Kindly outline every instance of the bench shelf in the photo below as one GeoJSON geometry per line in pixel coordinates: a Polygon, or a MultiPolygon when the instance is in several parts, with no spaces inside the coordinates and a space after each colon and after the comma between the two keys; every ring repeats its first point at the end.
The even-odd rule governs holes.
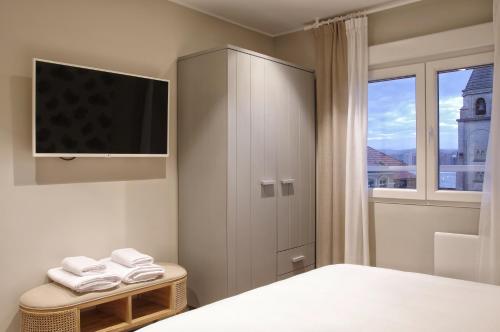
{"type": "Polygon", "coordinates": [[[47,332],[51,331],[70,332],[96,332],[127,331],[179,313],[185,309],[187,304],[186,295],[186,285],[187,273],[183,268],[175,264],[159,264],[164,267],[166,272],[163,277],[149,282],[127,285],[123,285],[108,291],[79,294],[54,283],[43,285],[26,292],[20,299],[21,325],[21,332],[47,332]]]}

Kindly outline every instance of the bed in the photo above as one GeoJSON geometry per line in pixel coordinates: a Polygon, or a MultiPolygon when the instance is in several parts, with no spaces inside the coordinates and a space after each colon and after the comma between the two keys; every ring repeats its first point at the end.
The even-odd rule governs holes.
{"type": "Polygon", "coordinates": [[[471,331],[475,332],[500,331],[500,287],[473,282],[379,268],[350,265],[332,265],[321,268],[208,305],[156,323],[140,330],[141,332],[220,331],[237,331],[241,332],[272,331],[288,332],[303,331],[442,331],[471,331]]]}

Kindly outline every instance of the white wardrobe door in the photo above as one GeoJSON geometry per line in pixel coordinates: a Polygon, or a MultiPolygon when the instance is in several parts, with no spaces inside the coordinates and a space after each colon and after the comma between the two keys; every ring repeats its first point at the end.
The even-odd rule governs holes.
{"type": "MultiPolygon", "coordinates": [[[[229,295],[236,294],[275,281],[276,274],[276,185],[271,183],[276,180],[276,158],[274,124],[276,120],[269,100],[273,96],[270,90],[271,82],[269,78],[269,61],[240,52],[231,52],[229,62],[230,82],[234,82],[236,87],[229,87],[230,93],[234,89],[234,96],[229,96],[230,106],[234,104],[234,109],[229,109],[229,138],[234,137],[236,142],[229,142],[229,176],[235,176],[234,185],[228,189],[228,200],[232,201],[232,192],[234,192],[235,203],[228,202],[228,233],[229,295]],[[231,165],[231,158],[235,159],[233,167],[231,165]],[[235,206],[232,212],[231,205],[235,206]]],[[[232,183],[231,179],[227,182],[232,183]]]]}
{"type": "Polygon", "coordinates": [[[275,63],[258,57],[251,57],[251,114],[252,176],[251,199],[252,203],[251,216],[252,256],[252,287],[258,287],[276,281],[276,142],[276,128],[275,95],[275,63]]]}
{"type": "Polygon", "coordinates": [[[301,70],[281,65],[279,100],[278,153],[278,178],[280,183],[278,193],[278,250],[280,251],[300,246],[314,241],[314,186],[315,152],[314,119],[314,83],[312,74],[301,70]]]}

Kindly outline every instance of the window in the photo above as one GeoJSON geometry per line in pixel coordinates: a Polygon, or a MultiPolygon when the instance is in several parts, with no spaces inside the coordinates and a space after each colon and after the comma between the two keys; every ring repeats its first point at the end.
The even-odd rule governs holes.
{"type": "Polygon", "coordinates": [[[478,115],[486,115],[486,103],[484,98],[479,98],[476,100],[475,107],[475,114],[478,115]]]}
{"type": "Polygon", "coordinates": [[[484,172],[476,172],[474,176],[474,180],[476,183],[480,183],[482,184],[484,180],[484,172]]]}
{"type": "Polygon", "coordinates": [[[378,187],[383,188],[387,188],[388,184],[388,177],[384,175],[382,177],[381,175],[378,181],[378,187]]]}
{"type": "Polygon", "coordinates": [[[380,81],[373,81],[368,84],[368,149],[367,153],[368,167],[368,176],[378,178],[378,188],[388,188],[416,189],[416,157],[417,151],[415,105],[415,76],[411,76],[380,81]]]}
{"type": "Polygon", "coordinates": [[[369,125],[367,158],[368,162],[368,175],[379,179],[378,187],[385,188],[407,188],[416,189],[416,145],[415,76],[378,81],[373,81],[369,83],[368,121],[369,125]],[[399,182],[399,186],[394,185],[399,182]]]}
{"type": "Polygon", "coordinates": [[[485,162],[486,160],[486,151],[484,149],[480,149],[476,148],[475,150],[474,157],[474,162],[485,162]]]}
{"type": "Polygon", "coordinates": [[[486,112],[486,103],[483,97],[478,96],[492,95],[493,75],[493,65],[470,67],[438,72],[437,77],[438,81],[439,133],[439,189],[466,191],[482,191],[482,181],[478,181],[477,169],[482,169],[485,161],[488,141],[490,122],[489,118],[482,117],[486,112]]]}
{"type": "Polygon", "coordinates": [[[427,63],[426,83],[427,93],[427,112],[429,135],[429,144],[427,157],[429,182],[427,186],[427,198],[438,200],[479,202],[482,189],[489,134],[490,120],[487,100],[491,100],[493,80],[492,54],[483,54],[443,60],[427,63]]]}
{"type": "Polygon", "coordinates": [[[367,153],[368,185],[374,197],[393,197],[397,198],[401,195],[414,198],[423,198],[425,194],[423,187],[425,179],[424,173],[425,163],[425,150],[418,150],[418,145],[424,147],[425,143],[424,121],[425,116],[422,102],[417,100],[424,95],[424,76],[425,70],[423,64],[371,71],[368,89],[368,142],[367,153]]]}
{"type": "Polygon", "coordinates": [[[374,70],[370,71],[368,89],[368,139],[367,156],[368,186],[372,197],[407,199],[423,199],[445,201],[480,202],[490,127],[493,72],[493,53],[485,53],[462,57],[446,59],[413,65],[374,70]]]}

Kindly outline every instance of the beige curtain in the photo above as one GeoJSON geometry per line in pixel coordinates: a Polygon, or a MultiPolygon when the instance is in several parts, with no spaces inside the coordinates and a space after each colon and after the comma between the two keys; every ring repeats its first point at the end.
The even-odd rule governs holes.
{"type": "Polygon", "coordinates": [[[346,172],[345,168],[347,135],[348,94],[347,49],[346,27],[344,22],[338,22],[333,24],[324,25],[314,30],[316,49],[317,101],[317,206],[317,265],[322,266],[330,264],[344,262],[345,228],[345,180],[346,172]]]}
{"type": "Polygon", "coordinates": [[[484,180],[482,195],[482,201],[479,226],[480,252],[479,253],[479,281],[489,283],[500,285],[500,171],[499,173],[500,165],[500,0],[493,1],[493,18],[495,50],[494,57],[494,66],[493,99],[491,114],[490,131],[484,180]]]}
{"type": "Polygon", "coordinates": [[[368,97],[368,65],[367,16],[349,19],[345,22],[346,26],[348,51],[347,56],[348,67],[347,71],[348,79],[348,117],[347,122],[346,169],[345,185],[347,189],[345,200],[345,263],[369,265],[369,233],[368,210],[367,145],[368,97]]]}

